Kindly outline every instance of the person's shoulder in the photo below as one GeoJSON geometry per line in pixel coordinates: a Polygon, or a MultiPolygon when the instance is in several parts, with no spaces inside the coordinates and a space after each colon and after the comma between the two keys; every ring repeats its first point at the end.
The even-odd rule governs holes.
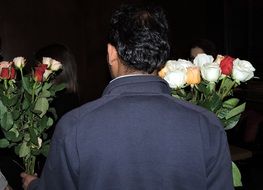
{"type": "MultiPolygon", "coordinates": [[[[205,108],[187,101],[178,99],[179,98],[171,97],[170,97],[180,108],[182,110],[184,109],[187,114],[191,117],[192,116],[196,116],[199,118],[200,122],[202,122],[206,124],[206,126],[210,127],[212,126],[217,130],[224,130],[222,124],[216,115],[216,114],[209,110],[205,108]]],[[[203,127],[205,127],[204,125],[203,127]]]]}
{"type": "Polygon", "coordinates": [[[61,119],[59,120],[58,125],[71,125],[69,126],[78,125],[80,121],[81,122],[83,118],[88,116],[90,114],[95,110],[102,106],[112,99],[113,98],[106,97],[108,98],[102,97],[97,99],[86,103],[76,108],[75,108],[63,115],[61,119]]]}

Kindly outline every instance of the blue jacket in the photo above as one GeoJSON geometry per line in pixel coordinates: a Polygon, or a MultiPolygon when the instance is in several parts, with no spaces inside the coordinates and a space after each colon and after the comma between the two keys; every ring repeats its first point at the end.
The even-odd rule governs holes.
{"type": "Polygon", "coordinates": [[[204,109],[186,102],[173,98],[170,93],[169,87],[165,81],[155,76],[129,76],[113,80],[106,88],[102,97],[95,101],[86,104],[64,115],[56,127],[48,157],[40,179],[31,182],[29,189],[50,190],[179,190],[234,190],[232,182],[231,161],[225,131],[214,114],[204,109]]]}

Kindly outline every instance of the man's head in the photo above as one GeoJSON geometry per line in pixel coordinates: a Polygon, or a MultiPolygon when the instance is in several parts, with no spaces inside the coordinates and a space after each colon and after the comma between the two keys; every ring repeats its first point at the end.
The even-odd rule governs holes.
{"type": "Polygon", "coordinates": [[[109,64],[114,67],[116,62],[126,69],[126,73],[122,73],[112,70],[114,78],[123,74],[136,73],[140,73],[151,74],[162,67],[165,63],[168,57],[170,48],[168,41],[168,24],[162,9],[160,7],[136,5],[124,5],[117,9],[112,16],[110,24],[109,41],[108,48],[109,64]]]}

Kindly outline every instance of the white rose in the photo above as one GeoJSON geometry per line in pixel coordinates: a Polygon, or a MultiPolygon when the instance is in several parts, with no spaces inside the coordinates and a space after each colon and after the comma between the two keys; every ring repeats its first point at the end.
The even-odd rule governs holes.
{"type": "Polygon", "coordinates": [[[176,68],[183,68],[187,69],[189,67],[193,67],[194,66],[190,61],[183,59],[178,59],[176,63],[176,68]]]}
{"type": "Polygon", "coordinates": [[[176,70],[175,67],[177,61],[175,60],[168,60],[165,65],[166,72],[171,72],[175,70],[176,70]]]}
{"type": "Polygon", "coordinates": [[[165,66],[165,67],[168,72],[170,71],[170,72],[180,69],[184,68],[185,70],[188,67],[190,67],[194,65],[189,61],[183,59],[179,59],[177,60],[171,60],[167,61],[166,65],[165,66]]]}
{"type": "Polygon", "coordinates": [[[25,65],[25,58],[23,57],[17,57],[13,59],[14,65],[18,68],[20,69],[24,67],[25,65]]]}
{"type": "Polygon", "coordinates": [[[166,80],[171,88],[180,88],[184,86],[186,82],[186,70],[182,69],[177,69],[179,70],[176,70],[172,72],[167,73],[167,74],[164,78],[164,80],[166,80]]]}
{"type": "Polygon", "coordinates": [[[60,62],[53,59],[52,58],[51,63],[50,69],[53,71],[57,71],[62,68],[62,64],[60,62]]]}
{"type": "Polygon", "coordinates": [[[202,78],[210,82],[216,82],[219,78],[221,74],[221,70],[219,64],[215,63],[208,63],[204,64],[201,68],[201,72],[202,78]]]}
{"type": "Polygon", "coordinates": [[[254,73],[255,69],[250,62],[243,60],[241,60],[237,58],[233,62],[233,66],[232,77],[237,81],[244,82],[250,79],[254,76],[254,73]]]}
{"type": "Polygon", "coordinates": [[[48,69],[51,65],[52,59],[49,57],[43,57],[42,62],[42,64],[48,65],[47,66],[48,69]]]}
{"type": "Polygon", "coordinates": [[[214,58],[210,55],[209,55],[202,53],[200,54],[198,54],[193,61],[194,65],[201,67],[205,64],[209,63],[213,63],[214,58]]]}
{"type": "Polygon", "coordinates": [[[43,81],[46,81],[48,78],[53,72],[54,71],[46,69],[43,75],[43,81]]]}

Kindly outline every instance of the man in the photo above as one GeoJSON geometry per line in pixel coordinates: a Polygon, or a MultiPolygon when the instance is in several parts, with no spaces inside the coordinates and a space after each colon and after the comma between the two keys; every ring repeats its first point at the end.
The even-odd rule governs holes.
{"type": "Polygon", "coordinates": [[[169,52],[169,47],[167,33],[168,28],[164,13],[160,8],[147,6],[132,6],[126,5],[117,10],[112,16],[110,28],[108,49],[108,61],[113,79],[106,88],[102,97],[97,100],[84,105],[66,114],[59,122],[53,137],[50,152],[40,179],[23,173],[24,189],[29,183],[29,189],[72,190],[165,190],[181,189],[190,190],[197,189],[226,190],[233,189],[231,170],[231,162],[225,132],[218,120],[213,114],[203,109],[172,97],[167,83],[156,75],[157,71],[163,66],[167,59],[169,52]]]}

